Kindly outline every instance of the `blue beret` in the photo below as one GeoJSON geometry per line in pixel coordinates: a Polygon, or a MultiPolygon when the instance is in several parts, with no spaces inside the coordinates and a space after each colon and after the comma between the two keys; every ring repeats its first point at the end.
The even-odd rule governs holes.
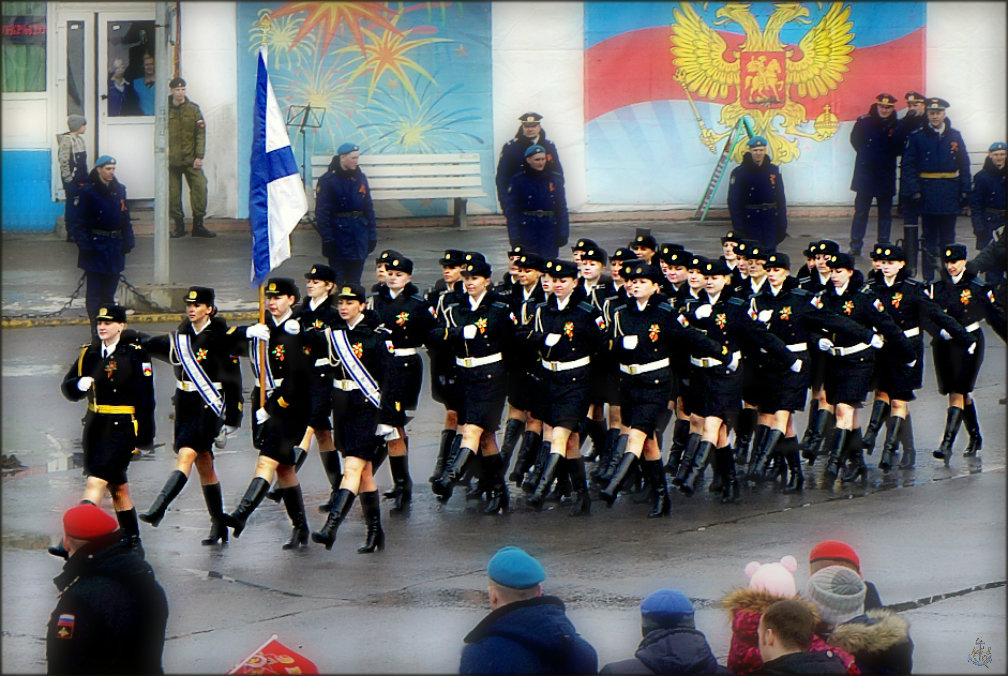
{"type": "Polygon", "coordinates": [[[659,589],[648,596],[641,602],[641,614],[643,619],[660,627],[674,627],[684,625],[693,626],[694,614],[694,609],[689,599],[681,592],[669,589],[659,589]]]}
{"type": "Polygon", "coordinates": [[[759,136],[754,136],[748,141],[747,146],[751,148],[759,146],[767,146],[768,143],[765,137],[759,136]]]}
{"type": "Polygon", "coordinates": [[[989,148],[989,152],[1000,151],[998,150],[1004,151],[1008,148],[1004,142],[996,142],[991,144],[989,148]]]}
{"type": "Polygon", "coordinates": [[[115,164],[117,163],[115,158],[109,155],[102,155],[97,158],[94,166],[97,167],[103,166],[107,164],[115,164]]]}
{"type": "Polygon", "coordinates": [[[345,142],[338,147],[337,154],[339,155],[343,155],[351,153],[355,151],[359,151],[359,147],[355,144],[349,142],[345,142]]]}
{"type": "Polygon", "coordinates": [[[546,577],[546,573],[540,563],[522,549],[514,546],[507,546],[498,550],[488,564],[488,576],[497,583],[515,589],[528,589],[540,584],[546,577]]]}
{"type": "Polygon", "coordinates": [[[546,152],[544,147],[540,145],[533,145],[526,149],[524,156],[527,158],[534,154],[539,153],[544,153],[546,152]]]}

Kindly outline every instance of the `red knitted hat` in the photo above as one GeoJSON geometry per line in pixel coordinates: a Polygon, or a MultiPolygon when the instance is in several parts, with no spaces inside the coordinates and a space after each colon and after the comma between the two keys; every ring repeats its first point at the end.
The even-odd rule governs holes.
{"type": "Polygon", "coordinates": [[[63,514],[63,525],[64,531],[67,536],[82,540],[89,540],[112,533],[119,528],[117,520],[93,504],[85,503],[71,508],[63,514]]]}
{"type": "Polygon", "coordinates": [[[810,564],[824,559],[845,561],[851,563],[860,573],[860,560],[855,550],[848,544],[844,542],[835,540],[827,540],[820,543],[813,547],[810,553],[809,560],[810,564]]]}

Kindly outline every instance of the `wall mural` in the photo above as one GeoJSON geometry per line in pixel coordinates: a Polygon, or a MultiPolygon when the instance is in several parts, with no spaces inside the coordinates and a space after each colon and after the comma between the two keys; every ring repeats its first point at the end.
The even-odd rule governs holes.
{"type": "MultiPolygon", "coordinates": [[[[802,169],[801,180],[788,181],[789,202],[850,202],[849,181],[854,156],[848,141],[850,124],[867,110],[877,94],[888,91],[901,100],[907,90],[925,91],[925,3],[820,2],[816,3],[622,3],[594,2],[585,4],[585,103],[587,183],[589,202],[621,204],[638,203],[698,204],[728,134],[740,118],[747,115],[755,132],[766,137],[775,163],[802,169]]],[[[738,147],[732,160],[740,161],[743,148],[738,147]]]]}
{"type": "MultiPolygon", "coordinates": [[[[255,56],[261,44],[267,46],[271,81],[282,110],[326,109],[319,129],[305,129],[303,140],[296,123],[287,127],[299,168],[304,156],[309,166],[313,155],[331,155],[344,140],[359,144],[362,154],[388,154],[480,152],[486,198],[470,200],[470,211],[486,211],[495,207],[493,172],[496,158],[493,147],[490,3],[463,2],[294,2],[265,4],[237,2],[239,37],[239,139],[248,138],[255,73],[255,56]]],[[[402,215],[443,215],[451,212],[446,199],[401,201],[402,215]]],[[[241,162],[240,186],[247,193],[248,163],[241,162]]]]}

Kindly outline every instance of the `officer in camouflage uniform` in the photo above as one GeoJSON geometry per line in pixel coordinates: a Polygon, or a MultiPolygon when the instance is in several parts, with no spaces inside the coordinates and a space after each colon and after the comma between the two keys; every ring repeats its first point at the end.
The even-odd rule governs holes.
{"type": "Polygon", "coordinates": [[[207,205],[207,181],[202,169],[205,152],[205,122],[198,105],[189,100],[186,95],[186,81],[177,76],[168,83],[171,90],[168,109],[169,157],[169,205],[170,215],[176,226],[170,237],[176,238],[186,236],[181,198],[181,182],[184,175],[189,188],[193,222],[192,236],[210,238],[217,236],[203,226],[207,205]]]}

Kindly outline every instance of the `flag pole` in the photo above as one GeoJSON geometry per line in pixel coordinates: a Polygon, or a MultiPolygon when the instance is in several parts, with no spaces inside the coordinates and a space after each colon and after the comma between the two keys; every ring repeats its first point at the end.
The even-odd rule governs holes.
{"type": "MultiPolygon", "coordinates": [[[[260,381],[259,385],[259,408],[264,408],[266,399],[265,387],[266,359],[266,350],[268,341],[260,341],[260,348],[257,355],[259,366],[260,381]]],[[[259,285],[258,292],[258,319],[260,324],[265,324],[265,308],[264,283],[259,285]]]]}

